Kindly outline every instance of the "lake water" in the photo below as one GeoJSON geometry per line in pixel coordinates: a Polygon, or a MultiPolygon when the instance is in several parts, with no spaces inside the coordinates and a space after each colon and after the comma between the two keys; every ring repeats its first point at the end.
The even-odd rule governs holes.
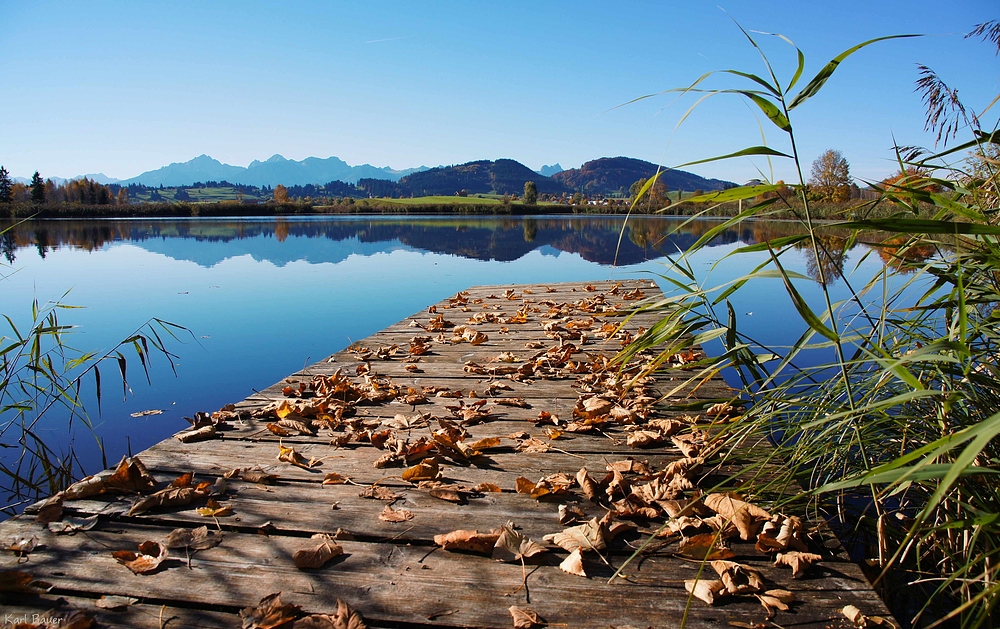
{"type": "MultiPolygon", "coordinates": [[[[0,311],[21,326],[30,320],[31,298],[83,307],[61,312],[62,322],[78,325],[68,342],[77,349],[104,351],[154,317],[186,327],[191,333],[168,345],[178,356],[175,377],[163,356],[152,356],[151,385],[147,384],[137,360],[130,356],[130,392],[123,397],[110,364],[104,369],[104,394],[100,416],[91,402],[90,412],[111,462],[127,451],[137,452],[188,425],[182,417],[237,401],[295,371],[472,285],[650,278],[667,291],[665,256],[686,248],[716,222],[699,220],[672,234],[681,221],[671,218],[631,218],[623,229],[623,217],[538,217],[418,217],[252,218],[239,219],[39,221],[17,225],[0,238],[6,265],[0,268],[0,311]],[[164,414],[133,418],[130,413],[158,408],[164,414]]],[[[753,289],[739,292],[732,299],[742,329],[768,345],[790,344],[804,329],[778,280],[765,280],[753,289]]],[[[720,284],[742,275],[767,258],[766,253],[716,263],[740,245],[789,231],[790,226],[757,222],[729,232],[690,261],[707,287],[720,284]]],[[[41,433],[64,451],[71,438],[86,472],[100,469],[100,458],[91,433],[79,430],[68,436],[64,419],[53,416],[40,425],[41,433]]],[[[864,283],[882,264],[866,247],[856,247],[841,263],[864,283]]],[[[805,252],[795,252],[784,260],[789,269],[814,276],[816,266],[805,252]]],[[[798,287],[808,300],[819,300],[819,286],[802,280],[798,287]]],[[[835,295],[845,296],[842,278],[834,284],[835,295]]]]}

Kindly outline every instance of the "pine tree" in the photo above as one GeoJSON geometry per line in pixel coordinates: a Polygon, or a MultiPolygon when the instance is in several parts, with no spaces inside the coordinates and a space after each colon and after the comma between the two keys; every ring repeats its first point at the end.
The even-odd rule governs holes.
{"type": "Polygon", "coordinates": [[[31,201],[34,203],[44,203],[45,199],[45,185],[38,171],[35,171],[32,177],[30,186],[31,190],[31,201]]]}
{"type": "Polygon", "coordinates": [[[12,181],[7,170],[2,166],[0,166],[0,203],[7,203],[11,201],[11,195],[13,182],[12,181]]]}

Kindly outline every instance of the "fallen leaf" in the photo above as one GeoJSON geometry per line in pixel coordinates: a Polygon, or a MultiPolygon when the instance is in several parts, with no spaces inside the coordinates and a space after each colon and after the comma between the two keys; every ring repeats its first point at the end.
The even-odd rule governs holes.
{"type": "Polygon", "coordinates": [[[206,550],[214,547],[220,544],[223,539],[223,535],[222,531],[209,531],[206,525],[193,529],[189,529],[181,528],[175,529],[168,534],[164,541],[167,548],[174,549],[186,548],[195,551],[206,550]]]}
{"type": "Polygon", "coordinates": [[[68,517],[61,521],[51,522],[47,525],[50,532],[57,534],[69,534],[92,529],[98,521],[99,515],[94,515],[87,518],[72,518],[68,517]]]}
{"type": "Polygon", "coordinates": [[[155,415],[159,415],[163,413],[163,411],[159,409],[151,409],[142,411],[130,413],[130,417],[137,418],[147,416],[155,415]]]}
{"type": "Polygon", "coordinates": [[[483,482],[473,488],[475,492],[486,493],[501,493],[502,489],[498,485],[491,483],[483,482]]]}
{"type": "Polygon", "coordinates": [[[523,608],[515,606],[511,606],[508,610],[512,616],[514,629],[531,629],[541,623],[538,614],[527,608],[523,608]]]}
{"type": "Polygon", "coordinates": [[[200,495],[193,487],[169,487],[153,494],[140,499],[134,503],[127,515],[132,516],[149,510],[158,507],[184,506],[194,501],[200,495]]]}
{"type": "Polygon", "coordinates": [[[279,444],[279,453],[277,457],[279,461],[283,461],[304,469],[310,469],[318,463],[312,460],[308,461],[292,447],[287,447],[283,445],[279,444]]]}
{"type": "Polygon", "coordinates": [[[705,533],[683,539],[679,547],[679,554],[686,557],[700,561],[709,561],[734,558],[735,553],[725,544],[725,540],[719,535],[712,533],[705,533]]]}
{"type": "Polygon", "coordinates": [[[245,481],[261,484],[274,484],[279,475],[266,472],[259,466],[245,468],[237,468],[226,472],[223,476],[227,479],[238,478],[245,481]]]}
{"type": "Polygon", "coordinates": [[[3,549],[13,552],[21,556],[31,553],[37,546],[39,539],[35,536],[19,536],[13,538],[3,545],[3,549]]]}
{"type": "Polygon", "coordinates": [[[64,494],[60,492],[43,501],[37,505],[37,509],[35,521],[43,524],[47,524],[61,519],[63,511],[64,494]]]}
{"type": "Polygon", "coordinates": [[[684,584],[686,589],[689,593],[710,605],[714,604],[716,600],[725,596],[726,592],[725,586],[721,580],[711,580],[699,579],[697,580],[685,580],[684,584]]]}
{"type": "Polygon", "coordinates": [[[433,480],[437,478],[439,474],[439,465],[437,461],[433,459],[425,459],[424,461],[415,466],[408,468],[402,474],[402,479],[409,482],[418,482],[424,480],[433,480]]]}
{"type": "Polygon", "coordinates": [[[146,574],[156,570],[168,555],[168,551],[166,547],[155,541],[144,541],[138,547],[138,552],[124,550],[112,552],[112,556],[120,563],[128,568],[135,574],[146,574]]]}
{"type": "Polygon", "coordinates": [[[242,629],[287,629],[288,624],[301,614],[300,606],[281,603],[280,592],[263,597],[257,607],[248,607],[241,610],[240,615],[242,622],[242,629]]]}
{"type": "Polygon", "coordinates": [[[516,561],[533,557],[533,556],[548,551],[545,547],[532,541],[520,533],[516,531],[509,524],[501,526],[501,531],[493,549],[492,558],[501,561],[516,561]]]}
{"type": "Polygon", "coordinates": [[[492,554],[495,545],[500,536],[499,532],[480,533],[474,530],[456,530],[449,533],[434,536],[434,542],[445,550],[452,551],[464,551],[487,555],[492,554]]]}
{"type": "Polygon", "coordinates": [[[568,551],[583,550],[602,550],[606,548],[606,543],[601,525],[596,517],[583,524],[568,528],[554,534],[545,535],[542,540],[555,544],[568,551]]]}
{"type": "Polygon", "coordinates": [[[822,560],[820,555],[811,553],[796,551],[789,551],[791,552],[777,554],[774,563],[775,566],[789,566],[792,570],[792,577],[797,579],[802,576],[807,568],[813,564],[822,560]]]}
{"type": "Polygon", "coordinates": [[[324,485],[336,485],[349,483],[351,479],[348,477],[335,472],[331,472],[326,474],[322,483],[324,485]]]}
{"type": "Polygon", "coordinates": [[[405,509],[401,509],[397,510],[392,508],[391,505],[386,505],[382,512],[379,514],[379,519],[386,522],[395,523],[403,522],[413,519],[413,513],[405,509]]]}
{"type": "Polygon", "coordinates": [[[291,436],[291,432],[290,432],[283,427],[275,423],[266,423],[265,428],[274,434],[280,437],[287,437],[291,436]]]}
{"type": "Polygon", "coordinates": [[[757,537],[756,549],[761,552],[778,552],[790,550],[807,552],[808,548],[802,536],[803,532],[802,522],[798,517],[779,514],[772,517],[770,521],[766,522],[757,537]]]}
{"type": "Polygon", "coordinates": [[[466,504],[466,499],[462,492],[453,488],[443,487],[430,489],[429,494],[433,497],[450,502],[458,504],[466,504]]]}
{"type": "Polygon", "coordinates": [[[94,602],[95,607],[112,610],[119,610],[139,602],[138,598],[125,596],[103,595],[94,602]]]}
{"type": "Polygon", "coordinates": [[[196,509],[199,514],[205,517],[223,517],[233,515],[232,505],[224,505],[213,499],[209,499],[205,507],[201,507],[196,509]]]}
{"type": "Polygon", "coordinates": [[[558,565],[560,569],[568,573],[583,577],[587,577],[582,561],[582,550],[578,547],[558,565]]]}
{"type": "Polygon", "coordinates": [[[37,594],[39,590],[47,590],[53,588],[52,584],[36,581],[30,573],[18,570],[0,569],[0,592],[37,594]]]}
{"type": "Polygon", "coordinates": [[[774,618],[775,610],[788,611],[789,605],[794,599],[794,594],[786,590],[770,590],[755,595],[765,610],[768,620],[774,618]]]}
{"type": "Polygon", "coordinates": [[[343,550],[342,546],[336,543],[332,537],[326,534],[316,534],[310,538],[317,541],[314,545],[307,548],[296,551],[292,558],[293,562],[298,569],[316,569],[320,568],[333,558],[342,554],[343,550]]]}
{"type": "Polygon", "coordinates": [[[183,443],[191,443],[213,439],[217,437],[218,430],[215,425],[208,425],[193,430],[183,431],[174,435],[176,439],[183,443]]]}
{"type": "Polygon", "coordinates": [[[735,562],[722,560],[716,560],[711,562],[712,567],[720,577],[728,594],[740,595],[760,592],[764,588],[763,578],[759,572],[753,568],[735,562]]]}
{"type": "Polygon", "coordinates": [[[334,615],[318,614],[313,614],[298,620],[292,625],[292,629],[366,629],[363,618],[344,601],[337,599],[337,611],[334,615]]]}
{"type": "Polygon", "coordinates": [[[389,489],[385,487],[377,485],[373,485],[366,488],[359,493],[359,497],[379,500],[391,502],[397,500],[401,497],[394,493],[389,489]]]}
{"type": "Polygon", "coordinates": [[[558,523],[564,525],[585,519],[586,517],[585,513],[578,507],[574,505],[558,505],[558,523]]]}
{"type": "Polygon", "coordinates": [[[600,492],[599,488],[593,479],[589,475],[587,468],[583,467],[577,472],[576,479],[584,494],[590,501],[597,502],[599,498],[600,492]]]}
{"type": "Polygon", "coordinates": [[[714,493],[704,497],[703,501],[706,506],[728,520],[732,521],[740,533],[740,537],[745,541],[755,540],[756,532],[763,523],[771,519],[771,514],[757,506],[738,499],[726,494],[714,493]]]}

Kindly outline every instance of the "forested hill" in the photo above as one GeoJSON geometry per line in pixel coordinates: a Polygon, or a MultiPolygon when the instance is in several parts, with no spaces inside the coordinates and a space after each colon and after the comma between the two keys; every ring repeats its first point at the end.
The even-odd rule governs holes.
{"type": "Polygon", "coordinates": [[[451,195],[464,190],[468,193],[522,194],[526,181],[534,181],[539,193],[558,194],[572,191],[561,183],[549,177],[544,177],[526,166],[512,159],[499,159],[495,161],[481,160],[459,165],[435,168],[411,174],[400,179],[399,185],[416,196],[441,195],[451,195]]]}
{"type": "MultiPolygon", "coordinates": [[[[630,186],[640,179],[652,177],[658,170],[658,165],[646,161],[625,157],[599,158],[588,162],[578,169],[569,169],[555,174],[552,178],[572,190],[590,194],[602,194],[607,195],[619,193],[628,195],[630,186]]],[[[697,190],[721,190],[738,185],[728,181],[706,178],[681,170],[668,169],[659,177],[670,191],[681,190],[690,192],[697,190]]]]}

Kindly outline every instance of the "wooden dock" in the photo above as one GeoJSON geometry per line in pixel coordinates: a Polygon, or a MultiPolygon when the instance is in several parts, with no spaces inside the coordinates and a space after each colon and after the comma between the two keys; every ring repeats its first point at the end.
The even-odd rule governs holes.
{"type": "MultiPolygon", "coordinates": [[[[30,551],[3,551],[0,582],[0,619],[49,627],[292,627],[358,627],[304,615],[337,613],[339,599],[361,615],[368,627],[512,627],[519,609],[538,617],[536,626],[609,628],[726,627],[849,627],[841,608],[852,604],[868,615],[889,616],[861,573],[829,536],[802,537],[822,559],[797,578],[750,542],[728,533],[728,549],[709,533],[704,549],[758,571],[765,585],[707,603],[687,595],[685,580],[719,580],[712,567],[692,558],[697,525],[670,535],[661,526],[720,471],[696,462],[706,446],[695,420],[707,420],[705,410],[664,411],[663,403],[713,405],[731,396],[718,376],[653,404],[690,375],[682,355],[643,387],[626,392],[616,371],[600,369],[630,335],[655,323],[642,313],[617,330],[630,307],[660,292],[650,281],[630,281],[472,288],[371,336],[221,412],[201,415],[205,440],[166,440],[137,455],[129,465],[72,488],[69,494],[0,525],[4,545],[30,551]],[[766,610],[759,597],[765,590],[787,590],[795,596],[786,611],[766,610]],[[451,537],[479,547],[462,552],[442,548],[443,534],[476,531],[451,537]]],[[[696,500],[685,515],[705,510],[696,500]]]]}

